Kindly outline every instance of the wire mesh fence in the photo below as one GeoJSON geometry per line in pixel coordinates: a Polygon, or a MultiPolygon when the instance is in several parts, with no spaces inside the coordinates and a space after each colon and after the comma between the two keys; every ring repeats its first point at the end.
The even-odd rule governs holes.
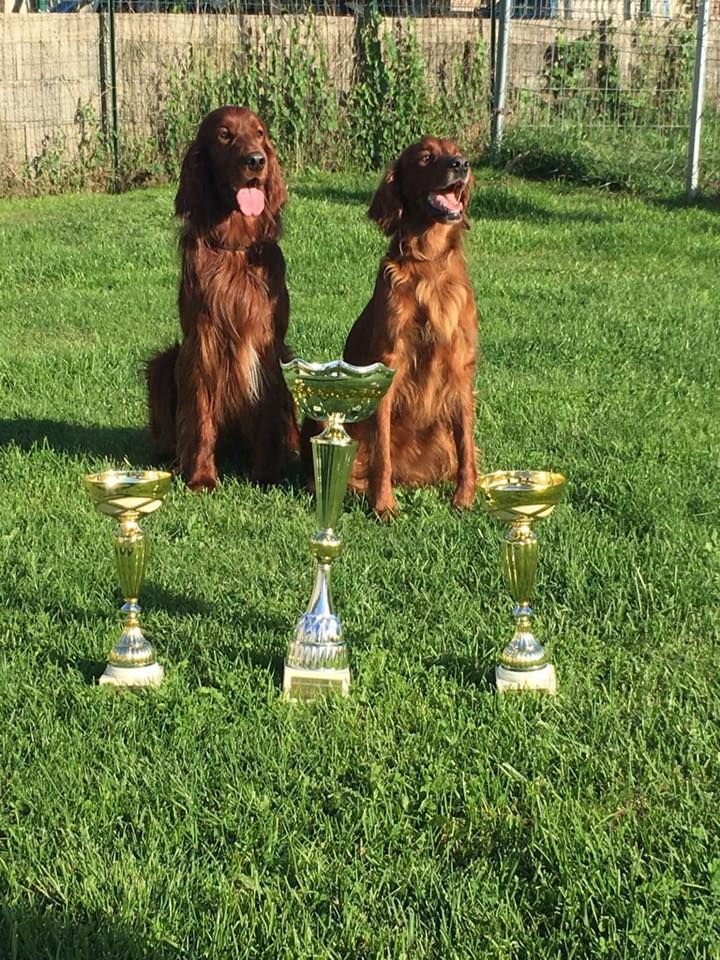
{"type": "MultiPolygon", "coordinates": [[[[252,106],[264,117],[287,167],[378,168],[423,131],[453,136],[476,158],[486,150],[490,137],[499,37],[507,27],[507,94],[497,159],[518,171],[675,192],[684,186],[698,13],[672,0],[513,0],[504,21],[495,0],[333,0],[312,5],[300,0],[48,0],[48,12],[0,13],[0,178],[3,190],[47,190],[86,186],[121,186],[176,175],[181,155],[203,113],[228,101],[252,106]]],[[[720,0],[715,0],[710,20],[700,186],[714,190],[720,182],[720,0]]]]}
{"type": "MultiPolygon", "coordinates": [[[[512,25],[511,69],[515,70],[510,84],[508,132],[502,152],[516,168],[544,173],[555,164],[574,175],[595,181],[640,186],[651,183],[669,190],[683,182],[686,167],[696,38],[696,14],[664,4],[658,13],[645,7],[634,17],[621,4],[573,4],[571,15],[541,27],[537,23],[512,25]]],[[[718,104],[717,69],[710,73],[704,129],[704,179],[706,187],[718,183],[718,157],[717,152],[718,104]]],[[[717,64],[717,37],[720,24],[714,23],[714,51],[717,64]]]]}

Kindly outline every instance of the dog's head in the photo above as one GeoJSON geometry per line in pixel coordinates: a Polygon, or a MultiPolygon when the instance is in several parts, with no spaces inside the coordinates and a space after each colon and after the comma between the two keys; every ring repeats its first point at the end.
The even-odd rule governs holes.
{"type": "Polygon", "coordinates": [[[418,142],[406,148],[387,171],[370,204],[368,215],[388,235],[393,235],[402,223],[411,228],[425,229],[435,223],[451,224],[457,223],[469,228],[467,212],[473,182],[469,163],[452,140],[425,137],[418,142]]]}
{"type": "Polygon", "coordinates": [[[183,160],[179,185],[175,200],[176,215],[198,224],[212,225],[234,213],[240,214],[256,234],[264,234],[274,225],[278,224],[279,214],[288,197],[277,158],[263,122],[253,111],[243,107],[225,106],[210,113],[202,120],[196,135],[183,160]]]}

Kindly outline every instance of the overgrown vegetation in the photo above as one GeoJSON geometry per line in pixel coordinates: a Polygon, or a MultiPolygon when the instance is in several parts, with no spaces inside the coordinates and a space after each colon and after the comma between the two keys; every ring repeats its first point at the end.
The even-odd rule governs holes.
{"type": "MultiPolygon", "coordinates": [[[[338,62],[320,16],[266,20],[264,26],[246,25],[232,49],[195,48],[161,78],[151,122],[144,133],[122,127],[122,108],[118,170],[113,169],[107,129],[87,103],[78,103],[75,136],[50,135],[14,185],[40,193],[87,188],[119,187],[177,178],[181,159],[202,115],[224,102],[242,103],[256,109],[267,122],[286,169],[379,169],[406,145],[427,130],[456,138],[475,161],[483,156],[488,134],[490,77],[482,35],[466,41],[458,55],[430,54],[418,37],[421,20],[383,18],[370,3],[354,22],[355,53],[352,62],[338,62]]],[[[540,88],[515,90],[506,114],[505,137],[497,157],[514,171],[537,177],[553,176],[656,193],[677,193],[682,185],[686,156],[694,46],[693,19],[637,21],[628,40],[609,19],[576,36],[564,26],[546,50],[540,88]]],[[[705,108],[704,128],[707,182],[720,181],[716,143],[720,140],[720,118],[711,101],[705,108]]]]}
{"type": "Polygon", "coordinates": [[[444,62],[437,76],[430,78],[424,56],[415,36],[412,21],[395,21],[392,31],[386,31],[381,16],[371,11],[360,26],[357,65],[358,81],[351,90],[346,121],[348,131],[355,143],[355,160],[362,167],[372,169],[385,165],[405,147],[424,133],[433,131],[462,140],[466,149],[477,148],[485,133],[487,113],[487,74],[482,40],[466,42],[462,55],[444,62]]]}
{"type": "Polygon", "coordinates": [[[614,30],[608,22],[601,22],[595,30],[571,39],[562,31],[557,36],[554,43],[547,48],[545,55],[544,86],[551,112],[563,120],[584,120],[587,115],[616,117],[620,86],[617,50],[613,41],[614,30]]]}
{"type": "Polygon", "coordinates": [[[617,29],[610,21],[601,21],[593,30],[572,39],[562,30],[545,53],[544,87],[545,101],[551,113],[568,122],[581,122],[591,125],[607,121],[622,128],[630,126],[662,129],[675,126],[687,127],[694,56],[695,32],[691,21],[671,21],[660,25],[642,20],[633,29],[630,66],[625,79],[621,74],[617,29]]]}
{"type": "Polygon", "coordinates": [[[337,162],[338,136],[341,121],[337,96],[329,68],[326,49],[319,40],[314,17],[307,17],[302,23],[290,22],[286,36],[272,31],[270,23],[256,37],[249,30],[232,54],[226,67],[218,69],[203,51],[192,56],[170,72],[168,89],[160,108],[159,131],[160,152],[167,172],[173,176],[177,175],[184,150],[194,135],[199,117],[218,106],[227,103],[243,104],[257,111],[265,120],[286,166],[297,169],[307,165],[333,166],[337,162]]]}
{"type": "MultiPolygon", "coordinates": [[[[571,37],[564,28],[545,52],[542,90],[537,93],[518,91],[499,158],[515,172],[538,177],[553,177],[657,193],[679,193],[686,164],[695,35],[692,19],[665,22],[639,21],[634,28],[624,70],[621,65],[620,36],[611,21],[600,22],[592,31],[571,37]]],[[[720,116],[712,104],[707,105],[704,117],[704,141],[714,145],[720,129],[720,116]]],[[[708,180],[718,178],[717,168],[708,180]]]]}
{"type": "MultiPolygon", "coordinates": [[[[466,150],[478,155],[487,131],[487,75],[483,39],[465,42],[461,54],[445,58],[433,72],[415,35],[412,19],[390,22],[371,11],[356,24],[356,63],[331,66],[319,19],[311,15],[287,22],[287,29],[279,31],[275,20],[254,33],[248,26],[239,42],[224,58],[215,51],[193,50],[184,61],[170,67],[158,102],[155,129],[142,140],[122,135],[118,179],[120,187],[141,180],[176,177],[184,150],[194,134],[199,117],[222,103],[240,103],[255,109],[265,119],[286,169],[353,167],[360,170],[381,167],[411,141],[427,131],[458,138],[466,150]]],[[[27,179],[39,192],[84,186],[106,186],[110,174],[106,135],[95,117],[96,149],[88,150],[87,135],[91,118],[86,105],[78,119],[79,154],[70,162],[64,138],[50,138],[39,157],[24,171],[27,179]]]]}
{"type": "Polygon", "coordinates": [[[81,189],[90,185],[105,190],[109,184],[112,173],[112,160],[107,136],[97,115],[89,103],[78,101],[74,119],[76,134],[72,146],[68,144],[68,136],[59,131],[45,137],[38,154],[25,163],[22,173],[22,180],[32,184],[41,192],[52,193],[81,189]]]}
{"type": "Polygon", "coordinates": [[[192,57],[172,72],[168,92],[161,109],[161,147],[169,172],[175,174],[184,149],[194,131],[198,117],[222,102],[242,103],[258,111],[266,121],[285,165],[297,170],[309,166],[331,169],[350,165],[358,169],[374,169],[386,163],[406,145],[426,132],[440,128],[445,135],[470,138],[468,147],[477,146],[483,132],[482,119],[486,112],[483,98],[487,83],[482,42],[467,45],[461,58],[449,59],[434,82],[422,50],[415,37],[411,21],[397,21],[389,31],[379,14],[371,11],[357,26],[357,59],[344,91],[330,69],[327,51],[319,35],[318,21],[308,16],[301,25],[291,23],[285,36],[266,28],[257,38],[248,33],[240,50],[235,52],[228,67],[218,71],[204,55],[192,57]]]}

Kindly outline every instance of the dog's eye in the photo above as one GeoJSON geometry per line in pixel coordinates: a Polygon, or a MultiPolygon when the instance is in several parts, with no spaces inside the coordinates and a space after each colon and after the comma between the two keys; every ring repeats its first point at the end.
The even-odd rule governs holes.
{"type": "Polygon", "coordinates": [[[232,136],[229,131],[225,128],[220,128],[218,135],[218,139],[223,143],[228,143],[232,140],[232,136]]]}
{"type": "Polygon", "coordinates": [[[264,136],[264,130],[261,128],[260,127],[257,131],[258,136],[264,136]]]}
{"type": "Polygon", "coordinates": [[[419,160],[418,162],[422,165],[427,165],[434,159],[432,154],[428,152],[429,153],[424,153],[419,156],[419,160]]]}

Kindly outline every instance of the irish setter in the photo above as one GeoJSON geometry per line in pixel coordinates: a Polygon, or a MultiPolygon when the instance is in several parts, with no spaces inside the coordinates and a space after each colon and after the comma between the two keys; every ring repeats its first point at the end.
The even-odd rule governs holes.
{"type": "Polygon", "coordinates": [[[368,214],[392,240],[380,267],[372,298],[348,334],[344,352],[345,361],[362,365],[380,361],[397,370],[392,384],[373,417],[349,428],[360,444],[349,484],[356,489],[368,489],[372,506],[380,516],[398,512],[392,485],[423,485],[455,479],[454,506],[469,509],[476,495],[477,470],[474,440],[474,379],[478,333],[476,308],[461,244],[463,231],[469,227],[468,206],[472,181],[468,162],[451,140],[426,137],[406,149],[387,172],[371,202],[368,214]]]}
{"type": "Polygon", "coordinates": [[[182,219],[180,242],[182,265],[179,293],[181,342],[150,360],[147,371],[151,429],[159,455],[174,460],[192,489],[213,489],[217,482],[216,452],[221,441],[249,452],[251,481],[264,484],[281,479],[286,467],[288,449],[298,444],[290,397],[279,364],[291,358],[285,342],[289,312],[284,259],[278,243],[281,210],[288,197],[274,150],[262,120],[251,110],[228,105],[209,113],[203,120],[183,160],[174,213],[182,219]]]}

